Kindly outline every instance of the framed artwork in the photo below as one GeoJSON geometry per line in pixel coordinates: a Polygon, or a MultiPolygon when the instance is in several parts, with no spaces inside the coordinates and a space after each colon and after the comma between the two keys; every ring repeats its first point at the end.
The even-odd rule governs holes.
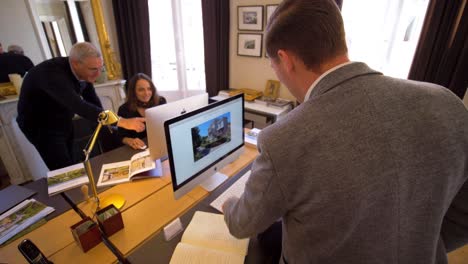
{"type": "Polygon", "coordinates": [[[264,7],[262,6],[238,6],[238,30],[258,31],[262,31],[263,29],[263,11],[264,7]]]}
{"type": "Polygon", "coordinates": [[[276,9],[279,5],[275,4],[277,5],[266,5],[266,22],[267,24],[271,16],[276,9]]]}
{"type": "Polygon", "coordinates": [[[238,50],[237,52],[239,56],[243,56],[260,57],[262,56],[262,44],[263,34],[238,33],[238,50]]]}
{"type": "Polygon", "coordinates": [[[270,99],[274,99],[278,98],[280,85],[280,81],[274,80],[267,80],[267,81],[264,92],[264,96],[270,99]]]}

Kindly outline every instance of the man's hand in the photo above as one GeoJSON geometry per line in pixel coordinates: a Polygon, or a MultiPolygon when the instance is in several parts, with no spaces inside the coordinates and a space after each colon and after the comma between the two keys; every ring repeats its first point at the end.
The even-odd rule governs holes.
{"type": "Polygon", "coordinates": [[[117,122],[117,126],[130,130],[134,130],[138,132],[141,132],[145,130],[145,118],[139,117],[135,118],[120,118],[118,124],[117,122]]]}
{"type": "Polygon", "coordinates": [[[123,138],[122,142],[127,145],[134,149],[145,149],[146,147],[145,143],[140,139],[138,138],[132,138],[126,137],[124,138],[123,138]]]}

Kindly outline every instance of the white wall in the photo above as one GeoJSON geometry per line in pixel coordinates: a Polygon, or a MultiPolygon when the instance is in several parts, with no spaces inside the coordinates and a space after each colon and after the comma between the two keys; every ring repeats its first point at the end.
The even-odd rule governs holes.
{"type": "MultiPolygon", "coordinates": [[[[262,57],[246,57],[237,55],[237,36],[239,32],[244,33],[260,33],[265,34],[265,20],[264,22],[263,31],[238,31],[237,20],[237,6],[262,5],[264,6],[264,12],[266,12],[266,5],[276,4],[281,2],[281,0],[231,0],[230,3],[230,70],[230,88],[249,88],[261,91],[264,90],[267,80],[279,80],[270,66],[269,60],[264,55],[264,46],[262,49],[262,57]]],[[[279,97],[294,100],[295,99],[283,84],[281,84],[279,97]]]]}
{"type": "Polygon", "coordinates": [[[14,44],[22,46],[26,55],[32,60],[34,64],[37,64],[45,59],[45,57],[42,52],[39,41],[35,33],[32,20],[30,18],[25,2],[22,0],[1,0],[0,7],[0,41],[5,50],[10,45],[14,44]]]}

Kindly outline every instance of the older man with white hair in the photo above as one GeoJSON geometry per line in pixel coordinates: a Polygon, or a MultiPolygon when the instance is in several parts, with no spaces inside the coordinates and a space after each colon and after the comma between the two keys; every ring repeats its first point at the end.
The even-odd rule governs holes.
{"type": "MultiPolygon", "coordinates": [[[[72,119],[75,114],[92,121],[96,121],[99,115],[103,110],[101,103],[95,91],[93,84],[100,74],[103,63],[101,53],[91,43],[83,42],[74,45],[70,51],[69,57],[62,57],[46,60],[30,70],[24,79],[18,104],[18,114],[17,121],[19,126],[28,139],[36,148],[50,170],[61,168],[78,162],[73,158],[73,124],[72,119]]],[[[124,128],[139,131],[145,130],[144,118],[137,118],[127,119],[121,118],[117,125],[124,128]]]]}

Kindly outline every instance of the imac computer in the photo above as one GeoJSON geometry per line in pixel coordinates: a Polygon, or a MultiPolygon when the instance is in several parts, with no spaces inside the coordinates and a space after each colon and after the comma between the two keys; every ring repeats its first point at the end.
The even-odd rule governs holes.
{"type": "Polygon", "coordinates": [[[204,93],[199,95],[189,97],[162,105],[146,109],[145,114],[147,134],[148,146],[151,158],[154,160],[167,156],[167,152],[164,128],[164,122],[170,119],[202,107],[208,105],[208,93],[204,93]]]}
{"type": "Polygon", "coordinates": [[[166,137],[172,182],[175,198],[178,199],[198,185],[202,185],[207,191],[211,191],[228,178],[217,171],[237,159],[243,151],[244,139],[243,118],[244,120],[244,100],[243,93],[235,96],[222,100],[181,116],[166,121],[164,125],[166,137]]]}

